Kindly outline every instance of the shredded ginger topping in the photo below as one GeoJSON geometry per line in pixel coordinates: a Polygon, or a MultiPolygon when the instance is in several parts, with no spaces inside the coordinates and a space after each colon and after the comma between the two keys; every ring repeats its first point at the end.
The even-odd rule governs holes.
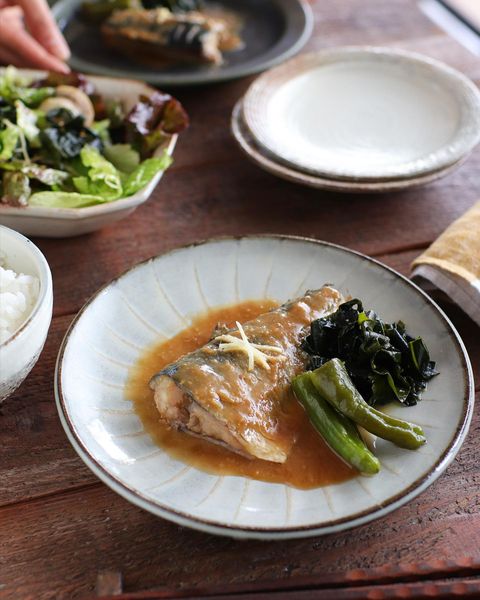
{"type": "Polygon", "coordinates": [[[283,350],[277,346],[256,344],[249,341],[240,323],[236,321],[236,325],[240,334],[241,338],[236,337],[230,334],[226,334],[216,337],[214,341],[220,342],[218,347],[220,351],[229,352],[242,352],[246,354],[248,358],[248,371],[252,371],[256,363],[265,369],[270,371],[270,366],[267,361],[273,361],[284,360],[283,350]],[[273,353],[274,357],[265,353],[273,353]]]}

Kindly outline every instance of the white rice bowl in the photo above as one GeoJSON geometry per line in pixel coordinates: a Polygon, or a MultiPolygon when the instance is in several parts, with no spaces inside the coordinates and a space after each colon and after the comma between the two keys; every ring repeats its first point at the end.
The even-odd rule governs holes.
{"type": "Polygon", "coordinates": [[[38,278],[30,275],[26,275],[22,273],[18,274],[13,270],[0,266],[0,344],[6,342],[28,318],[32,311],[39,294],[40,284],[38,278]]]}
{"type": "Polygon", "coordinates": [[[46,259],[37,247],[27,238],[15,231],[0,224],[0,403],[13,393],[25,379],[37,361],[46,339],[52,316],[53,300],[53,292],[51,272],[46,259]]]}

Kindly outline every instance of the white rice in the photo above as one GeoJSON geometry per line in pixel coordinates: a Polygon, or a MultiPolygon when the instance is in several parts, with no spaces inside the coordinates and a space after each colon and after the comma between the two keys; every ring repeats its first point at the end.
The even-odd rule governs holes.
{"type": "Polygon", "coordinates": [[[12,270],[4,268],[0,266],[0,343],[3,343],[11,337],[15,332],[26,320],[32,311],[38,297],[40,285],[37,277],[23,274],[18,274],[12,270]]]}

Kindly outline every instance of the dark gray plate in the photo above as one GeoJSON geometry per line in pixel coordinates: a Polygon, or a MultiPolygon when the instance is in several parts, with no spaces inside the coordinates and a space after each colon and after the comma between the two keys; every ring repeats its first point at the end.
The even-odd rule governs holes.
{"type": "Polygon", "coordinates": [[[73,69],[84,72],[90,72],[110,76],[117,76],[141,79],[151,83],[164,86],[193,85],[211,83],[240,77],[259,72],[283,61],[297,53],[304,45],[310,36],[313,26],[313,17],[311,9],[305,0],[215,0],[216,4],[237,12],[245,24],[241,34],[246,47],[238,52],[224,53],[225,63],[219,66],[187,65],[152,68],[136,64],[105,47],[98,28],[84,22],[77,15],[81,0],[60,0],[53,8],[54,15],[59,23],[70,46],[72,54],[70,64],[73,69]]]}

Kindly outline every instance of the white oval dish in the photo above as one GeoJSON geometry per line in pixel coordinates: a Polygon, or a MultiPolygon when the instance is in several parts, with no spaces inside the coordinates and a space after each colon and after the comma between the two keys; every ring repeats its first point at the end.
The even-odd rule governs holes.
{"type": "MultiPolygon", "coordinates": [[[[141,204],[146,202],[161,179],[163,172],[159,172],[145,187],[132,196],[104,204],[76,209],[66,208],[32,207],[17,208],[0,204],[0,224],[7,226],[26,235],[57,238],[70,237],[91,232],[113,223],[128,216],[141,204]]],[[[105,98],[118,99],[122,100],[127,110],[133,106],[141,94],[150,96],[155,90],[149,86],[139,81],[89,75],[88,78],[105,98]]],[[[153,156],[160,156],[164,150],[171,156],[175,147],[178,136],[173,134],[166,147],[158,148],[153,156]]],[[[18,69],[22,74],[33,79],[42,77],[45,73],[41,71],[18,69]]]]}
{"type": "Polygon", "coordinates": [[[388,179],[418,176],[446,167],[470,152],[480,139],[480,93],[474,84],[462,74],[439,62],[420,55],[386,48],[344,47],[300,56],[260,76],[249,88],[244,99],[245,122],[257,141],[281,160],[299,170],[336,179],[388,179]]]}
{"type": "Polygon", "coordinates": [[[0,225],[0,263],[3,267],[12,269],[16,272],[37,277],[40,283],[40,288],[38,297],[32,311],[25,321],[10,338],[0,345],[0,402],[6,399],[24,380],[37,361],[46,339],[52,316],[53,299],[52,280],[50,269],[45,258],[38,248],[29,240],[22,235],[6,227],[0,225]]]}
{"type": "Polygon", "coordinates": [[[448,167],[417,177],[387,180],[372,180],[368,181],[360,180],[332,179],[298,171],[278,160],[275,156],[257,142],[246,125],[243,118],[243,98],[237,102],[232,112],[231,123],[231,130],[235,140],[239,147],[246,156],[250,160],[262,169],[282,179],[316,189],[346,193],[365,194],[395,192],[410,188],[424,186],[448,175],[460,167],[466,159],[466,156],[448,167]]]}
{"type": "Polygon", "coordinates": [[[353,527],[383,516],[412,499],[437,479],[457,453],[469,427],[474,401],[472,371],[463,343],[445,315],[429,297],[404,277],[368,257],[331,244],[308,239],[273,236],[256,236],[213,240],[181,248],[141,263],[99,291],[80,311],[63,340],[57,361],[55,391],[60,418],[70,441],[85,463],[110,487],[136,505],[179,524],[209,532],[240,538],[280,539],[318,535],[353,527]],[[232,476],[219,477],[198,470],[171,458],[152,441],[123,391],[130,369],[146,347],[183,329],[193,316],[214,306],[267,297],[283,302],[319,285],[329,281],[343,292],[357,296],[387,320],[404,320],[410,330],[423,337],[441,374],[431,382],[422,402],[416,407],[394,406],[388,412],[423,425],[429,444],[412,453],[379,440],[376,450],[383,467],[379,475],[371,478],[358,477],[344,483],[306,491],[232,476]]]}

